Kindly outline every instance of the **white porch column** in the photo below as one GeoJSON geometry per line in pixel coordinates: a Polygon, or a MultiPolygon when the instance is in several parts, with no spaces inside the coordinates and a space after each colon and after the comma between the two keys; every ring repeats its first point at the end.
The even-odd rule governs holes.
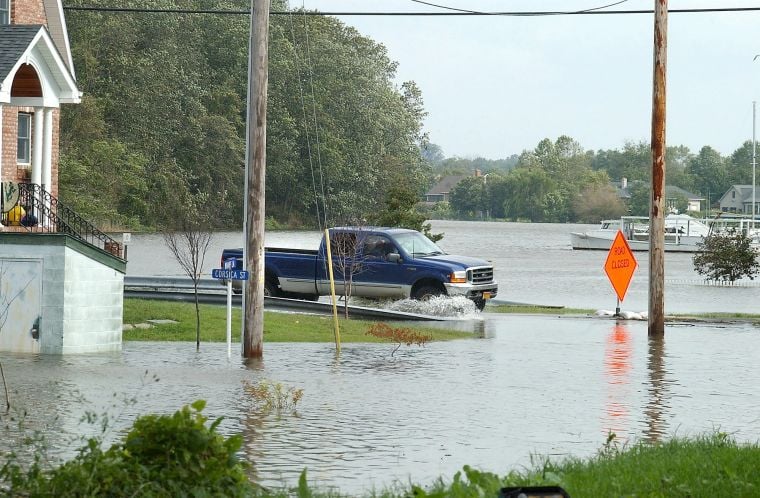
{"type": "Polygon", "coordinates": [[[43,146],[42,169],[42,183],[48,192],[52,192],[52,145],[53,123],[53,109],[47,106],[44,110],[44,129],[43,146]]]}
{"type": "Polygon", "coordinates": [[[34,111],[33,124],[32,162],[31,183],[41,185],[42,183],[42,168],[41,170],[43,154],[43,121],[44,119],[42,107],[35,107],[34,111]]]}
{"type": "MultiPolygon", "coordinates": [[[[3,106],[0,102],[0,185],[2,185],[2,180],[3,158],[3,128],[4,124],[3,115],[4,111],[3,106]]],[[[0,229],[3,225],[0,221],[0,229]]],[[[0,193],[2,193],[1,190],[2,190],[0,187],[0,193]]]]}

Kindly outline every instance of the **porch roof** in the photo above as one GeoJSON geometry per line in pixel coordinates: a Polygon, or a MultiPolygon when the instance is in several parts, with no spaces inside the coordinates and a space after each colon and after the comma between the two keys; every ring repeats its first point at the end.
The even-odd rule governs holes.
{"type": "Polygon", "coordinates": [[[74,78],[46,28],[42,25],[2,25],[0,29],[0,103],[9,103],[20,105],[58,107],[60,103],[79,103],[81,96],[74,78]],[[16,73],[23,64],[31,64],[36,71],[43,89],[43,99],[26,98],[12,99],[11,90],[16,73]]]}

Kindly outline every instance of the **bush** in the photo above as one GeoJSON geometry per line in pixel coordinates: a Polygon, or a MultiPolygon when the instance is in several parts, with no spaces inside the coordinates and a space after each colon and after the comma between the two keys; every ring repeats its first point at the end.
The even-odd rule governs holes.
{"type": "Polygon", "coordinates": [[[695,269],[700,275],[704,275],[711,280],[719,280],[733,282],[745,276],[753,279],[760,269],[757,251],[752,247],[750,238],[745,234],[730,228],[727,232],[712,233],[698,244],[699,250],[693,257],[693,264],[695,269]]]}
{"type": "Polygon", "coordinates": [[[200,413],[205,406],[205,401],[197,401],[190,406],[186,406],[172,415],[149,415],[138,418],[122,442],[103,452],[99,440],[91,439],[75,458],[50,471],[41,471],[37,461],[25,472],[15,463],[6,463],[0,470],[0,481],[11,496],[131,496],[154,497],[195,496],[250,496],[253,490],[236,455],[242,443],[240,435],[227,438],[215,432],[221,418],[206,427],[207,418],[200,413]]]}

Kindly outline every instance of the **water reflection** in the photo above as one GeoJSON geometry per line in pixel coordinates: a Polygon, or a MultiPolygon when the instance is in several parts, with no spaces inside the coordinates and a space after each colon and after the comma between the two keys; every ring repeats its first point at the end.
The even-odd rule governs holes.
{"type": "Polygon", "coordinates": [[[616,322],[611,332],[607,337],[604,357],[605,373],[608,389],[604,420],[602,429],[605,435],[612,433],[619,436],[629,433],[630,389],[631,357],[632,353],[631,337],[628,329],[624,322],[616,322]]]}
{"type": "Polygon", "coordinates": [[[655,443],[660,442],[662,437],[668,434],[667,414],[669,407],[669,401],[668,383],[666,379],[665,356],[665,340],[664,335],[649,335],[648,340],[648,356],[647,367],[649,384],[648,389],[648,401],[644,410],[646,417],[646,426],[644,430],[644,439],[648,442],[655,443]]]}

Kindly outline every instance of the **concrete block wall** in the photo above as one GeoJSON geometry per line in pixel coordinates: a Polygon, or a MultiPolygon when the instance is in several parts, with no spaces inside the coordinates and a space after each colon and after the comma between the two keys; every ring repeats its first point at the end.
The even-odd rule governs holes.
{"type": "Polygon", "coordinates": [[[124,273],[109,266],[61,242],[67,236],[59,235],[21,235],[7,234],[6,237],[15,237],[10,244],[0,240],[0,259],[12,264],[13,260],[42,260],[42,295],[39,339],[35,349],[21,352],[37,352],[51,354],[89,353],[121,350],[123,306],[123,289],[124,273]],[[19,243],[19,239],[28,239],[29,243],[19,243]]]}
{"type": "Polygon", "coordinates": [[[96,261],[70,248],[66,248],[65,254],[64,302],[62,319],[63,331],[63,353],[114,351],[121,350],[123,307],[123,274],[96,261]]]}

